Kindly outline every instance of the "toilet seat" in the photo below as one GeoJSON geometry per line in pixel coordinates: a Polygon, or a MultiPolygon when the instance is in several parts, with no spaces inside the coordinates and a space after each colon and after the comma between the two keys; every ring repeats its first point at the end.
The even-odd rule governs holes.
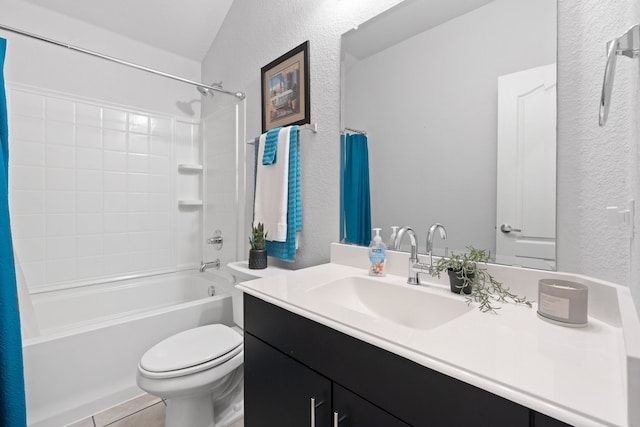
{"type": "Polygon", "coordinates": [[[220,365],[231,359],[242,351],[243,337],[228,326],[220,324],[212,324],[184,331],[165,339],[148,350],[142,357],[139,363],[139,373],[148,378],[160,379],[165,378],[171,378],[188,375],[210,369],[220,365]]]}

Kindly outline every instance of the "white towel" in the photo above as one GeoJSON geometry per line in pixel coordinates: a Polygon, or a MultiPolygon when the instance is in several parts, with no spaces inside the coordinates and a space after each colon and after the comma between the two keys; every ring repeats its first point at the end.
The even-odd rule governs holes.
{"type": "Polygon", "coordinates": [[[286,241],[287,233],[288,183],[289,162],[289,127],[280,130],[278,135],[277,154],[277,159],[275,163],[270,165],[262,165],[266,137],[266,133],[260,136],[259,150],[257,160],[254,217],[254,227],[259,223],[263,223],[268,240],[283,242],[286,241]]]}

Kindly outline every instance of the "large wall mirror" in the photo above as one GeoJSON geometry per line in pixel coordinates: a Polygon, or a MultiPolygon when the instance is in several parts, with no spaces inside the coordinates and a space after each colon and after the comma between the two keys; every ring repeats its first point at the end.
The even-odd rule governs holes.
{"type": "Polygon", "coordinates": [[[342,35],[341,126],[366,131],[368,138],[372,226],[383,228],[383,241],[389,238],[391,225],[412,226],[419,239],[419,252],[424,253],[428,227],[437,221],[445,225],[449,239],[434,241],[434,253],[460,252],[469,246],[490,250],[497,263],[555,270],[556,118],[556,0],[407,0],[342,35]]]}

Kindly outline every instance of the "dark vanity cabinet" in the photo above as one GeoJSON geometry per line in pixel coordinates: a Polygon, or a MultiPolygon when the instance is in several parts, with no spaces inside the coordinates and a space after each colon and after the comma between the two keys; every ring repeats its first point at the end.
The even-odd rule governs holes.
{"type": "Polygon", "coordinates": [[[331,381],[249,334],[245,334],[245,407],[252,409],[245,412],[245,425],[261,427],[280,426],[311,426],[310,419],[313,414],[317,426],[329,426],[330,418],[331,381]]]}
{"type": "Polygon", "coordinates": [[[340,427],[355,426],[382,427],[406,427],[407,425],[353,393],[249,334],[245,335],[245,408],[251,408],[250,412],[245,409],[245,425],[258,427],[291,426],[333,426],[335,417],[340,427]]]}
{"type": "Polygon", "coordinates": [[[418,364],[407,359],[256,298],[245,293],[244,299],[245,334],[245,427],[376,427],[417,426],[452,427],[487,426],[496,427],[541,426],[552,427],[565,425],[508,400],[418,364]]]}

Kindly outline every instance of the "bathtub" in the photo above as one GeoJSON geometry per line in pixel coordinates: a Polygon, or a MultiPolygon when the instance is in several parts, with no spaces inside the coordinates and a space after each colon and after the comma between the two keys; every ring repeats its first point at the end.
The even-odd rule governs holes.
{"type": "Polygon", "coordinates": [[[23,341],[23,351],[28,425],[35,427],[60,427],[96,413],[141,394],[135,380],[138,361],[144,352],[159,341],[182,330],[212,323],[233,324],[231,294],[234,290],[232,276],[214,272],[181,272],[35,294],[31,297],[40,335],[23,341]],[[215,296],[209,296],[212,285],[215,290],[215,296]]]}

